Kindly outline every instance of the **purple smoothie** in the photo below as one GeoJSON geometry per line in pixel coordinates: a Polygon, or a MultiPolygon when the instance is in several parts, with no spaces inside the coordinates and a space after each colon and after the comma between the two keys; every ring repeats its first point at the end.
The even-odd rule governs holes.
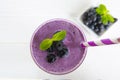
{"type": "Polygon", "coordinates": [[[54,19],[56,20],[52,20],[48,21],[45,23],[39,26],[34,33],[31,41],[31,52],[33,59],[38,66],[39,67],[43,70],[49,73],[54,74],[65,74],[70,72],[74,70],[81,64],[85,57],[86,53],[86,48],[82,48],[80,45],[80,43],[86,41],[82,31],[74,24],[71,22],[67,20],[61,19],[54,19]],[[62,31],[60,30],[66,30],[67,32],[65,39],[64,38],[63,42],[67,47],[68,51],[68,55],[62,58],[57,58],[57,60],[56,61],[52,63],[48,63],[46,60],[47,52],[45,51],[41,51],[39,48],[39,46],[42,40],[46,38],[51,38],[54,33],[58,31],[62,31]]]}

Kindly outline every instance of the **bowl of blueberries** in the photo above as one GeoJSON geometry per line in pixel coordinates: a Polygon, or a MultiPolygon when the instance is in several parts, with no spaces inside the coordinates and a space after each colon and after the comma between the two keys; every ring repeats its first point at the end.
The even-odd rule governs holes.
{"type": "Polygon", "coordinates": [[[86,30],[93,34],[94,32],[94,36],[95,35],[99,37],[103,35],[113,24],[117,22],[118,19],[117,18],[112,16],[110,13],[110,12],[104,4],[100,4],[97,6],[88,8],[87,10],[83,12],[81,16],[79,18],[80,23],[82,24],[85,29],[88,29],[86,30]]]}

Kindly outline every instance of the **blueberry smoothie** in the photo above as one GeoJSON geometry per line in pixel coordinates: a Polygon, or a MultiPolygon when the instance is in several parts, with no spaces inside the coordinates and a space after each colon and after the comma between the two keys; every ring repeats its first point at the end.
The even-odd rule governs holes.
{"type": "Polygon", "coordinates": [[[85,57],[86,53],[86,48],[82,48],[79,44],[85,41],[86,41],[83,33],[75,24],[67,20],[61,19],[54,19],[56,20],[51,20],[44,23],[37,28],[33,35],[32,40],[31,38],[31,43],[30,48],[31,46],[31,52],[33,59],[38,66],[38,67],[47,72],[53,74],[65,74],[70,72],[76,69],[81,64],[85,57]],[[46,50],[40,50],[40,44],[44,39],[48,38],[52,38],[53,35],[59,33],[61,32],[59,31],[66,31],[66,35],[64,39],[59,41],[54,41],[51,46],[51,47],[46,50]]]}

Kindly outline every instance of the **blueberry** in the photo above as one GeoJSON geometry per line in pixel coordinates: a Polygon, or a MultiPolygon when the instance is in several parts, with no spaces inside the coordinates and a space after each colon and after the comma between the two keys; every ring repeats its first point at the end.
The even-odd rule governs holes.
{"type": "Polygon", "coordinates": [[[99,22],[98,20],[98,24],[102,24],[102,23],[101,19],[99,22]]]}
{"type": "Polygon", "coordinates": [[[109,21],[105,26],[104,24],[105,29],[108,29],[111,24],[109,21]]]}
{"type": "Polygon", "coordinates": [[[96,26],[100,28],[103,28],[104,26],[101,22],[101,25],[99,22],[96,26]]]}
{"type": "Polygon", "coordinates": [[[101,33],[105,31],[105,28],[100,28],[100,31],[101,33]]]}
{"type": "Polygon", "coordinates": [[[106,30],[108,29],[109,25],[106,25],[104,26],[106,30]]]}
{"type": "Polygon", "coordinates": [[[85,12],[83,15],[84,18],[87,18],[88,16],[88,12],[85,12]]]}
{"type": "Polygon", "coordinates": [[[92,24],[90,23],[94,22],[90,19],[89,21],[88,19],[88,26],[92,24]]]}
{"type": "Polygon", "coordinates": [[[87,26],[89,25],[89,22],[87,21],[82,22],[87,26]]]}
{"type": "Polygon", "coordinates": [[[96,26],[94,30],[95,32],[96,33],[100,32],[100,28],[96,26]]]}
{"type": "Polygon", "coordinates": [[[54,54],[48,54],[46,58],[46,59],[48,63],[52,63],[55,62],[56,58],[56,55],[54,54]]]}
{"type": "Polygon", "coordinates": [[[56,42],[54,41],[50,48],[47,49],[47,52],[51,52],[49,53],[56,51],[56,42]]]}
{"type": "Polygon", "coordinates": [[[95,9],[94,8],[90,8],[88,11],[88,15],[89,17],[95,14],[95,9]]]}
{"type": "Polygon", "coordinates": [[[95,22],[97,19],[96,15],[94,15],[90,17],[93,22],[95,22]]]}
{"type": "Polygon", "coordinates": [[[96,16],[97,16],[97,21],[101,21],[101,17],[98,13],[96,16]]]}
{"type": "Polygon", "coordinates": [[[63,47],[63,42],[61,41],[54,41],[50,48],[47,49],[47,52],[51,52],[49,53],[54,52],[57,50],[61,50],[63,47]]]}
{"type": "Polygon", "coordinates": [[[93,25],[90,27],[93,31],[95,28],[95,26],[93,25]]]}
{"type": "Polygon", "coordinates": [[[83,16],[87,16],[86,17],[88,16],[88,12],[85,12],[83,16]]]}
{"type": "Polygon", "coordinates": [[[93,30],[94,30],[95,26],[94,27],[94,23],[91,23],[88,27],[93,30]]]}
{"type": "Polygon", "coordinates": [[[66,48],[64,48],[60,51],[59,51],[56,53],[58,57],[62,58],[63,57],[68,54],[68,49],[66,48]]]}
{"type": "Polygon", "coordinates": [[[101,24],[102,23],[101,20],[96,19],[96,21],[94,21],[98,24],[101,24]]]}
{"type": "Polygon", "coordinates": [[[92,20],[89,18],[88,17],[86,21],[84,21],[84,23],[87,27],[88,26],[92,23],[92,20]]]}
{"type": "Polygon", "coordinates": [[[88,16],[89,18],[92,14],[92,12],[88,11],[88,16]]]}
{"type": "Polygon", "coordinates": [[[63,45],[64,46],[62,41],[57,41],[55,45],[57,50],[59,51],[63,49],[63,45]]]}
{"type": "Polygon", "coordinates": [[[105,26],[103,24],[99,24],[97,25],[100,31],[100,32],[104,32],[105,30],[105,26]]]}
{"type": "Polygon", "coordinates": [[[88,12],[86,12],[82,15],[82,19],[84,23],[87,19],[88,17],[88,12]]]}
{"type": "Polygon", "coordinates": [[[93,25],[96,26],[97,24],[97,22],[94,22],[93,25]]]}
{"type": "Polygon", "coordinates": [[[54,52],[55,48],[54,50],[54,45],[51,46],[51,47],[47,49],[47,52],[54,52]]]}
{"type": "Polygon", "coordinates": [[[91,8],[87,11],[89,12],[93,12],[93,10],[95,9],[91,8]]]}

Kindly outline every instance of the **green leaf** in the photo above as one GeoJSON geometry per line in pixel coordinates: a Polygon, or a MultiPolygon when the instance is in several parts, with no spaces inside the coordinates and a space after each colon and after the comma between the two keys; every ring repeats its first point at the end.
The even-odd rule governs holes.
{"type": "Polygon", "coordinates": [[[53,42],[52,39],[44,39],[40,44],[40,49],[44,51],[45,50],[46,50],[51,46],[53,42]]]}
{"type": "Polygon", "coordinates": [[[66,32],[67,31],[63,30],[59,32],[57,32],[57,33],[53,35],[52,39],[55,41],[59,41],[64,39],[66,36],[66,32]]]}
{"type": "Polygon", "coordinates": [[[113,23],[114,22],[114,18],[109,14],[107,14],[108,20],[113,23]]]}
{"type": "Polygon", "coordinates": [[[109,14],[105,14],[107,15],[102,15],[101,19],[102,17],[102,22],[103,24],[107,24],[109,22],[113,23],[114,22],[114,18],[109,14]]]}
{"type": "Polygon", "coordinates": [[[98,8],[96,8],[96,12],[101,15],[106,14],[108,11],[105,5],[101,4],[100,4],[98,8]]]}
{"type": "Polygon", "coordinates": [[[108,23],[108,19],[106,15],[102,15],[104,16],[101,16],[101,19],[103,24],[107,24],[108,23]]]}
{"type": "Polygon", "coordinates": [[[41,42],[39,47],[41,51],[42,49],[43,51],[48,49],[50,46],[51,48],[51,46],[53,43],[53,41],[58,41],[63,40],[66,36],[66,32],[67,31],[63,30],[62,31],[55,33],[51,39],[49,38],[45,39],[41,42]]]}
{"type": "Polygon", "coordinates": [[[101,4],[100,4],[98,8],[96,8],[97,15],[98,13],[101,17],[101,20],[103,24],[107,24],[109,22],[114,22],[114,18],[109,14],[107,13],[109,12],[106,7],[105,5],[101,4]]]}

